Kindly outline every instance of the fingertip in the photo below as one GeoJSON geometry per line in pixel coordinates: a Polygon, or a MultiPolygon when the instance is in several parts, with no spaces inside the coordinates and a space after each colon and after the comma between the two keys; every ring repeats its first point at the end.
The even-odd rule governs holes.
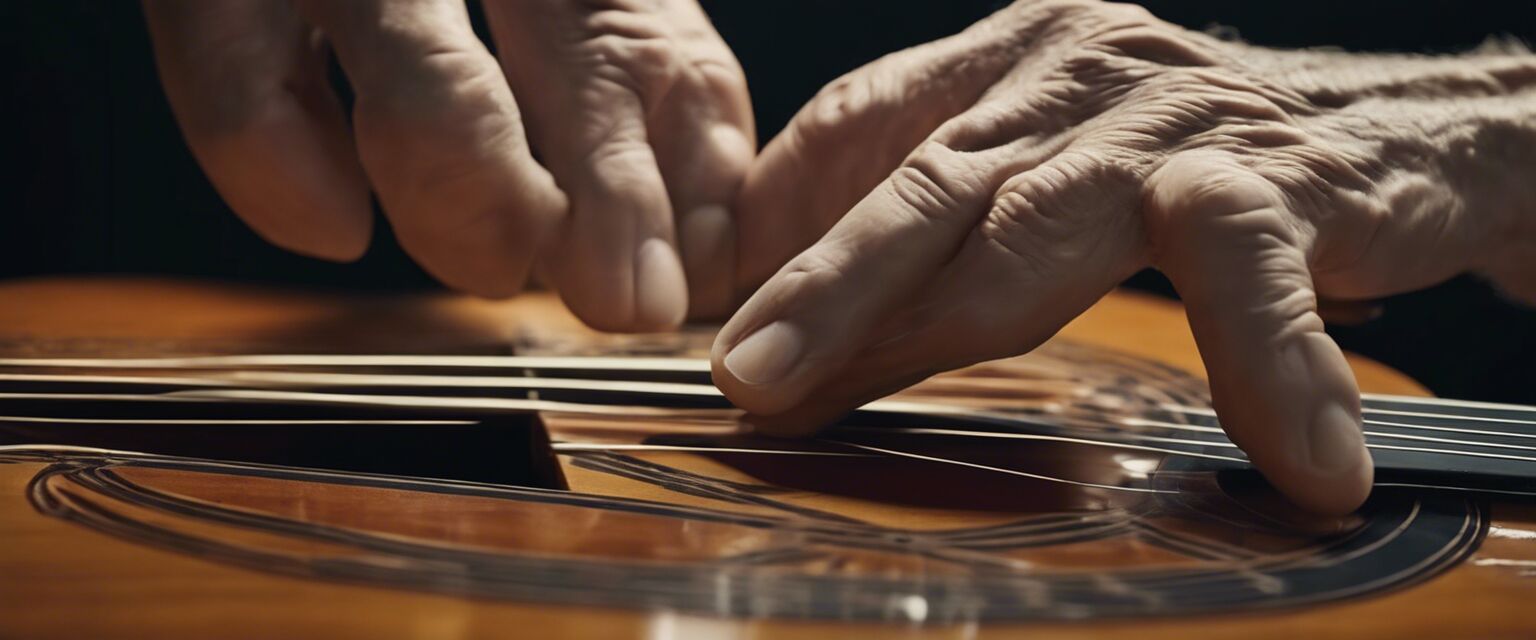
{"type": "Polygon", "coordinates": [[[642,243],[636,253],[633,320],[633,328],[640,330],[652,330],[657,331],[675,329],[684,321],[688,311],[688,287],[682,262],[676,250],[662,238],[650,238],[642,243]]]}
{"type": "Polygon", "coordinates": [[[373,217],[367,202],[367,189],[359,189],[360,193],[350,198],[334,193],[325,194],[317,193],[309,200],[322,203],[326,200],[353,200],[353,202],[336,202],[307,210],[274,212],[264,216],[242,216],[249,221],[259,219],[263,224],[251,223],[268,242],[292,252],[312,258],[339,263],[350,263],[359,260],[367,251],[371,243],[373,228],[373,217]],[[288,224],[264,224],[273,220],[282,220],[288,224]]]}
{"type": "Polygon", "coordinates": [[[348,237],[326,236],[278,237],[260,233],[266,241],[285,250],[307,257],[337,263],[352,263],[360,259],[366,252],[369,247],[368,235],[347,233],[348,237]],[[361,239],[349,237],[356,235],[361,239]]]}
{"type": "Polygon", "coordinates": [[[737,244],[735,217],[727,204],[733,201],[754,158],[755,150],[749,136],[736,124],[708,120],[664,126],[653,132],[671,139],[670,143],[655,141],[657,158],[673,207],[678,243],[689,286],[690,299],[689,318],[709,318],[722,316],[729,312],[735,299],[735,271],[737,244]]]}
{"type": "Polygon", "coordinates": [[[1307,464],[1313,476],[1305,499],[1319,512],[1331,514],[1347,513],[1359,507],[1368,496],[1374,475],[1373,463],[1366,448],[1358,409],[1352,409],[1339,402],[1325,402],[1317,412],[1307,429],[1306,446],[1307,464]]]}
{"type": "Polygon", "coordinates": [[[688,312],[689,317],[702,319],[723,317],[731,310],[734,292],[734,270],[736,247],[736,228],[730,212],[724,205],[711,204],[698,207],[680,214],[677,224],[682,260],[689,285],[690,301],[688,312]]]}
{"type": "Polygon", "coordinates": [[[1320,332],[1300,338],[1265,365],[1281,375],[1272,379],[1254,378],[1252,390],[1245,393],[1248,411],[1230,413],[1234,418],[1232,434],[1243,436],[1244,447],[1265,476],[1296,504],[1317,513],[1336,515],[1352,512],[1368,498],[1374,478],[1374,465],[1365,441],[1358,391],[1353,375],[1336,344],[1320,332]]]}
{"type": "Polygon", "coordinates": [[[543,265],[567,308],[588,327],[602,332],[625,333],[672,330],[679,326],[686,318],[689,295],[680,257],[670,243],[658,236],[642,241],[629,251],[620,251],[616,245],[606,253],[593,251],[587,247],[601,242],[590,241],[548,254],[543,265]]]}
{"type": "Polygon", "coordinates": [[[1316,513],[1328,515],[1348,514],[1359,508],[1369,496],[1374,478],[1374,466],[1355,420],[1345,418],[1333,409],[1323,409],[1315,422],[1307,427],[1303,443],[1293,455],[1294,461],[1288,468],[1263,470],[1266,477],[1284,494],[1299,506],[1316,513]]]}
{"type": "Polygon", "coordinates": [[[271,244],[300,255],[335,262],[351,262],[364,255],[372,239],[373,215],[368,184],[344,131],[325,114],[310,113],[291,100],[270,102],[254,106],[249,118],[233,129],[216,131],[186,126],[188,141],[210,181],[229,207],[258,235],[271,244]]]}
{"type": "Polygon", "coordinates": [[[1374,476],[1373,465],[1367,456],[1363,456],[1363,460],[1348,473],[1330,476],[1315,476],[1287,481],[1269,478],[1286,496],[1298,505],[1310,511],[1324,515],[1344,515],[1353,512],[1361,506],[1370,495],[1374,476]]]}
{"type": "MultiPolygon", "coordinates": [[[[791,408],[801,399],[794,391],[793,381],[807,349],[807,339],[802,329],[791,322],[780,320],[769,323],[730,343],[717,341],[713,355],[712,375],[715,383],[736,406],[759,416],[776,415],[791,408]]],[[[729,335],[723,331],[721,337],[729,335]]]]}
{"type": "MultiPolygon", "coordinates": [[[[356,188],[357,193],[348,193],[350,185],[341,180],[327,189],[305,189],[301,181],[287,181],[288,194],[263,198],[262,193],[270,193],[270,186],[261,189],[259,182],[267,174],[258,167],[248,167],[238,176],[231,175],[235,171],[226,171],[214,180],[227,203],[255,233],[270,244],[303,256],[339,263],[355,262],[365,254],[371,243],[373,221],[365,187],[356,188]]],[[[225,165],[213,165],[222,169],[225,165]]]]}
{"type": "Polygon", "coordinates": [[[793,324],[783,321],[776,321],[753,332],[730,349],[722,360],[725,370],[738,381],[748,385],[759,386],[768,385],[778,382],[790,374],[797,364],[803,350],[805,341],[801,331],[793,324]]]}

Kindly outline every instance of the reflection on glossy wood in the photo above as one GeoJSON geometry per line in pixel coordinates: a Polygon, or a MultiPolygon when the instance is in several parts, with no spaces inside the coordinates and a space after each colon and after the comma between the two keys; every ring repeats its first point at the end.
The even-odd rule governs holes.
{"type": "MultiPolygon", "coordinates": [[[[1122,570],[1164,570],[1317,553],[1311,540],[1362,522],[1330,523],[1314,534],[1202,520],[1188,514],[1272,502],[1265,489],[1239,479],[1220,487],[1209,474],[1184,480],[1177,509],[1150,497],[1083,490],[949,466],[884,458],[842,459],[832,466],[746,453],[569,452],[559,456],[571,493],[795,525],[763,527],[714,517],[679,522],[641,510],[594,509],[374,484],[228,473],[217,468],[169,468],[151,464],[54,466],[24,458],[0,468],[0,635],[32,637],[221,636],[236,628],[261,637],[421,636],[658,637],[843,637],[892,631],[880,624],[828,620],[742,619],[683,612],[531,603],[419,586],[385,588],[360,581],[263,569],[102,533],[102,526],[40,515],[27,496],[55,496],[65,512],[105,513],[192,541],[218,541],[279,558],[383,561],[389,554],[349,538],[306,537],[207,518],[208,513],[242,514],[366,533],[390,544],[432,545],[496,562],[506,554],[660,566],[703,566],[800,548],[804,557],[770,557],[778,572],[822,578],[881,574],[975,581],[967,562],[1011,562],[1042,575],[1106,575],[1122,570]],[[843,541],[838,531],[899,531],[912,540],[992,535],[996,545],[964,544],[938,553],[969,552],[964,558],[928,557],[843,541]],[[1075,514],[1101,535],[1018,546],[1019,538],[1055,530],[1050,514],[1075,514]],[[134,495],[173,496],[187,511],[145,507],[134,495]],[[803,526],[844,521],[823,535],[804,537],[803,526]]],[[[116,280],[20,282],[0,287],[0,340],[6,356],[256,352],[505,352],[672,353],[700,346],[701,337],[658,336],[636,340],[590,334],[542,296],[496,304],[441,296],[353,300],[207,285],[116,280]]],[[[1413,635],[1525,636],[1536,631],[1536,620],[1521,607],[1536,591],[1529,575],[1536,560],[1536,514],[1527,506],[1495,504],[1489,537],[1468,561],[1432,579],[1363,598],[1266,612],[1066,623],[940,625],[920,628],[937,637],[1180,637],[1213,632],[1254,637],[1413,635]]],[[[1200,372],[1198,359],[1176,306],[1118,293],[1064,330],[1062,337],[1200,372]]],[[[910,398],[1017,408],[1050,401],[1070,386],[1037,359],[981,367],[914,388],[910,398]]],[[[706,423],[649,424],[643,436],[620,419],[545,415],[552,436],[572,442],[680,442],[721,430],[706,423]]],[[[1028,468],[1108,482],[1142,462],[1059,447],[1035,447],[1028,468]]],[[[963,442],[943,444],[873,436],[869,443],[1008,464],[1011,460],[963,442]]],[[[1362,388],[1378,392],[1417,393],[1415,384],[1375,364],[1354,359],[1362,388]]],[[[1259,508],[1265,521],[1287,518],[1279,504],[1259,508]]]]}

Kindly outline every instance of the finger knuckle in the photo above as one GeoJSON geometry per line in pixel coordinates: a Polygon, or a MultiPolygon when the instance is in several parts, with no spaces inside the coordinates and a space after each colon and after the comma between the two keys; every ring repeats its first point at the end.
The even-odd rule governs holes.
{"type": "Polygon", "coordinates": [[[1207,163],[1175,161],[1164,166],[1153,179],[1154,200],[1144,211],[1146,230],[1155,255],[1165,256],[1187,246],[1202,250],[1240,251],[1247,249],[1258,252],[1268,251],[1278,246],[1294,246],[1297,234],[1295,223],[1280,205],[1283,199],[1277,187],[1256,176],[1212,166],[1207,163]]]}
{"type": "Polygon", "coordinates": [[[584,42],[581,49],[585,64],[595,77],[620,85],[638,95],[654,99],[666,93],[681,71],[681,60],[676,47],[671,39],[666,37],[635,37],[628,34],[606,33],[593,37],[584,42]]]}
{"type": "Polygon", "coordinates": [[[880,71],[877,65],[872,65],[841,76],[821,89],[805,106],[796,118],[794,131],[804,145],[809,148],[818,148],[835,145],[841,140],[861,135],[870,129],[879,116],[895,107],[890,98],[881,88],[880,71]]]}
{"type": "Polygon", "coordinates": [[[1310,139],[1304,130],[1288,123],[1255,121],[1228,121],[1191,137],[1189,147],[1208,149],[1237,154],[1251,153],[1256,150],[1305,145],[1310,139]]]}
{"type": "Polygon", "coordinates": [[[1124,203],[1119,202],[1123,194],[1131,194],[1135,176],[1117,164],[1106,162],[1087,153],[1066,153],[1047,164],[1013,178],[1003,184],[978,232],[990,245],[1005,252],[1033,271],[1044,272],[1055,266],[1087,259],[1100,245],[1098,236],[1119,227],[1129,212],[1124,203]]]}
{"type": "Polygon", "coordinates": [[[824,244],[802,253],[787,263],[775,278],[774,290],[789,299],[797,299],[822,291],[834,289],[846,271],[847,257],[835,247],[824,244]]]}
{"type": "Polygon", "coordinates": [[[1115,26],[1093,38],[1087,43],[1088,47],[1103,50],[1121,57],[1173,67],[1194,66],[1203,66],[1215,64],[1217,60],[1207,48],[1184,33],[1172,30],[1148,16],[1147,18],[1136,18],[1120,20],[1115,26]]]}
{"type": "Polygon", "coordinates": [[[921,147],[892,174],[889,185],[898,200],[920,215],[932,218],[945,218],[952,214],[968,210],[977,201],[982,189],[975,171],[965,163],[959,154],[936,142],[928,142],[921,147]]]}
{"type": "Polygon", "coordinates": [[[744,73],[739,65],[734,59],[711,56],[692,57],[692,62],[687,66],[684,74],[690,83],[708,95],[725,96],[736,94],[746,95],[747,87],[744,73]]]}
{"type": "Polygon", "coordinates": [[[1011,272],[1016,276],[1023,274],[1044,274],[1051,270],[1052,263],[1043,248],[1049,245],[1047,237],[1056,234],[1058,226],[1049,219],[1053,214],[1042,210],[1042,204],[1017,191],[1009,191],[998,198],[989,212],[977,228],[977,234],[987,247],[1003,255],[1014,267],[1011,272]]]}
{"type": "Polygon", "coordinates": [[[931,138],[949,148],[964,153],[978,153],[1007,147],[1010,152],[1017,151],[1021,141],[1035,140],[1054,134],[1060,127],[1061,121],[1072,118],[1070,111],[1053,109],[1041,103],[1040,99],[1026,99],[1017,101],[992,101],[972,107],[964,113],[947,121],[934,131],[931,138]]]}
{"type": "Polygon", "coordinates": [[[581,164],[594,175],[619,177],[644,175],[655,166],[655,155],[638,126],[633,123],[622,123],[612,126],[592,125],[603,130],[593,133],[591,138],[596,143],[583,157],[581,164]]]}
{"type": "MultiPolygon", "coordinates": [[[[512,104],[512,97],[500,69],[487,52],[446,43],[423,48],[396,64],[388,65],[389,75],[382,75],[375,71],[357,83],[356,117],[361,120],[376,119],[388,122],[383,126],[392,130],[403,124],[419,126],[423,123],[454,125],[483,122],[486,117],[500,117],[511,114],[505,106],[512,104]]],[[[466,129],[470,127],[454,126],[444,130],[466,129]]]]}
{"type": "Polygon", "coordinates": [[[997,19],[1009,23],[1016,29],[1038,35],[1055,29],[1070,28],[1075,21],[1067,19],[1098,11],[1099,3],[1089,0],[1019,0],[997,15],[997,19]]]}
{"type": "Polygon", "coordinates": [[[1316,310],[1317,304],[1316,297],[1304,277],[1300,277],[1294,269],[1284,268],[1265,269],[1261,263],[1260,271],[1254,279],[1246,284],[1254,292],[1251,302],[1253,316],[1272,319],[1274,329],[1266,334],[1274,348],[1280,348],[1297,337],[1324,331],[1324,321],[1316,310]]]}

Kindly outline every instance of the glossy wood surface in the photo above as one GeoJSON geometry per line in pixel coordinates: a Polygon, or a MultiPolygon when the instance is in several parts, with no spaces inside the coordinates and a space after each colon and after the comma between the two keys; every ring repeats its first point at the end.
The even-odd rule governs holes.
{"type": "MultiPolygon", "coordinates": [[[[1076,623],[927,626],[829,622],[743,621],[653,611],[531,604],[337,583],[255,571],[115,539],[62,520],[42,517],[22,498],[37,465],[11,464],[0,475],[0,637],[57,638],[273,637],[296,638],[381,637],[464,638],[476,637],[835,638],[871,636],[984,638],[1393,637],[1536,637],[1536,510],[1529,505],[1494,503],[1488,536],[1470,560],[1433,579],[1397,591],[1336,603],[1266,612],[1076,623]]],[[[0,353],[7,355],[135,355],[262,352],[501,353],[529,337],[599,343],[619,339],[588,333],[545,295],[492,303],[443,294],[360,297],[291,292],[222,284],[135,279],[55,279],[0,283],[0,353]]],[[[1061,337],[1156,360],[1203,376],[1198,355],[1177,305],[1129,293],[1115,293],[1065,329],[1061,337]]],[[[348,523],[408,529],[439,526],[476,508],[469,502],[440,502],[436,511],[392,515],[366,512],[367,497],[357,497],[348,523]]],[[[1422,396],[1422,387],[1377,363],[1351,357],[1362,390],[1422,396]]],[[[574,471],[572,488],[644,498],[659,490],[574,471]]],[[[868,519],[931,516],[879,513],[877,501],[828,497],[842,510],[866,510],[868,519]]],[[[213,503],[239,502],[261,488],[250,484],[243,496],[219,495],[217,487],[185,489],[213,503]]],[[[630,555],[622,531],[602,531],[607,536],[584,541],[630,555]]],[[[479,531],[484,540],[495,541],[495,531],[479,531]]],[[[548,544],[570,543],[553,534],[548,544]]],[[[942,509],[933,526],[944,526],[942,509]]]]}

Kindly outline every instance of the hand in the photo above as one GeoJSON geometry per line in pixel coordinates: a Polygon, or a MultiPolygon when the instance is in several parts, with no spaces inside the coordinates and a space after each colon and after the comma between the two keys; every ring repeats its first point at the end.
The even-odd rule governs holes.
{"type": "Polygon", "coordinates": [[[371,234],[370,184],[404,248],[427,270],[451,286],[486,296],[511,296],[538,267],[579,317],[601,330],[654,330],[678,325],[691,305],[695,315],[721,314],[732,304],[732,269],[736,229],[726,210],[755,151],[750,107],[740,67],[693,0],[638,0],[597,5],[556,0],[486,0],[485,7],[500,59],[474,35],[463,0],[144,0],[163,83],[192,151],[228,204],[262,237],[296,252],[336,260],[356,259],[366,248],[371,234]],[[328,82],[323,40],[333,48],[357,96],[351,129],[328,82]]]}
{"type": "MultiPolygon", "coordinates": [[[[1229,435],[1274,484],[1299,504],[1323,512],[1349,512],[1367,496],[1374,472],[1362,439],[1357,383],[1317,314],[1317,296],[1361,300],[1425,286],[1466,270],[1482,270],[1514,292],[1533,296],[1532,170],[1536,164],[1536,60],[1527,54],[1435,58],[1275,52],[1219,40],[1160,22],[1138,7],[1081,0],[1021,1],[957,36],[889,56],[836,81],[815,98],[766,149],[747,178],[738,204],[743,225],[799,214],[799,235],[777,248],[785,263],[722,329],[713,352],[714,380],[760,430],[802,434],[855,406],[944,370],[1029,351],[1131,274],[1149,265],[1166,272],[1180,292],[1210,376],[1214,404],[1229,435]],[[830,231],[802,254],[793,252],[829,227],[830,231]]],[[[767,278],[773,261],[745,266],[767,278]]]]}

